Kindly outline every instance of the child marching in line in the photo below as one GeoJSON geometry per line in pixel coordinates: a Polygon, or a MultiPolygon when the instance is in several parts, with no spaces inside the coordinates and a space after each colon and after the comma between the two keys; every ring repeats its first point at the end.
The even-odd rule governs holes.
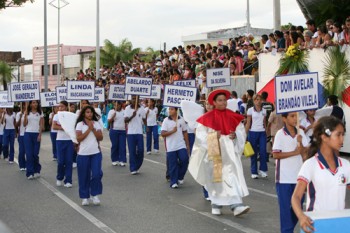
{"type": "Polygon", "coordinates": [[[100,200],[98,196],[102,194],[102,178],[103,174],[102,169],[102,155],[99,146],[99,141],[102,141],[103,139],[102,129],[98,121],[99,117],[92,106],[87,106],[82,109],[80,114],[77,119],[76,130],[77,139],[80,144],[77,159],[78,178],[79,186],[79,195],[82,200],[82,205],[89,205],[89,199],[92,195],[92,201],[94,205],[100,205],[100,200]]]}
{"type": "Polygon", "coordinates": [[[297,112],[283,113],[282,116],[284,123],[284,127],[277,131],[274,141],[273,148],[273,156],[276,160],[276,168],[275,175],[276,189],[280,211],[280,225],[281,233],[294,233],[294,228],[297,222],[297,219],[291,207],[291,198],[297,182],[297,175],[303,163],[303,157],[306,158],[306,147],[309,143],[309,138],[304,134],[303,130],[299,130],[299,135],[296,127],[298,119],[297,112]]]}
{"type": "Polygon", "coordinates": [[[310,110],[305,111],[305,112],[307,116],[305,119],[301,120],[300,124],[300,128],[302,128],[307,136],[308,136],[311,140],[313,132],[313,128],[317,120],[315,117],[316,110],[314,109],[310,110]]]}
{"type": "Polygon", "coordinates": [[[153,135],[154,147],[154,151],[155,153],[159,153],[159,140],[158,127],[157,120],[158,110],[155,106],[155,100],[153,99],[149,99],[148,105],[149,106],[145,108],[146,116],[146,121],[147,125],[146,129],[147,155],[151,154],[152,140],[152,133],[153,135]]]}
{"type": "Polygon", "coordinates": [[[22,107],[20,111],[16,114],[16,127],[18,130],[18,143],[19,147],[18,158],[18,162],[20,170],[21,171],[25,171],[26,169],[25,147],[24,140],[25,127],[24,126],[24,115],[23,117],[25,110],[25,103],[21,103],[22,107]]]}
{"type": "Polygon", "coordinates": [[[12,108],[6,108],[5,113],[2,119],[2,124],[4,124],[3,144],[3,149],[4,159],[8,159],[9,163],[9,164],[13,164],[14,158],[14,148],[15,132],[15,128],[16,118],[12,108]]]}
{"type": "Polygon", "coordinates": [[[57,113],[59,108],[58,106],[54,106],[53,108],[52,106],[52,111],[49,116],[49,125],[51,126],[50,129],[50,136],[52,144],[53,160],[54,161],[58,160],[57,159],[56,139],[57,137],[57,130],[53,129],[53,119],[54,117],[57,113]]]}
{"type": "Polygon", "coordinates": [[[306,189],[308,196],[306,206],[306,211],[333,211],[345,209],[345,204],[346,190],[350,183],[350,161],[336,156],[343,144],[344,138],[344,125],[341,120],[332,116],[320,118],[314,126],[313,139],[309,151],[310,158],[303,164],[299,173],[297,184],[292,197],[292,206],[295,213],[299,220],[300,226],[305,232],[311,232],[315,231],[312,220],[304,214],[300,203],[306,189]]]}

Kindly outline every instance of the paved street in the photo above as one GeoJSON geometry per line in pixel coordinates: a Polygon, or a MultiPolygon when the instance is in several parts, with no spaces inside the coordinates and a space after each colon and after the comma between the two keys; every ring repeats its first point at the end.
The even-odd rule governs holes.
{"type": "MultiPolygon", "coordinates": [[[[171,190],[165,179],[165,156],[163,143],[160,144],[161,150],[160,154],[145,155],[145,160],[139,175],[134,176],[130,175],[128,167],[115,167],[111,165],[110,157],[110,144],[108,131],[104,130],[104,140],[101,144],[103,155],[103,194],[101,198],[101,206],[92,206],[82,207],[78,192],[76,169],[73,174],[73,188],[55,187],[56,175],[56,162],[52,161],[51,146],[48,133],[44,133],[40,154],[42,168],[41,179],[27,181],[24,172],[19,171],[17,164],[9,165],[4,159],[0,160],[0,219],[15,233],[58,233],[87,232],[92,233],[111,232],[125,232],[136,233],[141,232],[158,233],[198,232],[202,233],[217,232],[278,232],[279,227],[277,198],[275,193],[273,173],[275,169],[271,160],[269,164],[269,177],[265,179],[251,180],[249,173],[249,159],[243,158],[244,168],[250,193],[248,197],[244,199],[245,204],[251,206],[251,213],[238,218],[234,216],[229,209],[223,209],[223,215],[217,217],[210,214],[210,203],[203,198],[201,188],[188,173],[185,178],[185,184],[176,190],[171,190]]],[[[17,142],[15,146],[17,155],[17,142]]]]}

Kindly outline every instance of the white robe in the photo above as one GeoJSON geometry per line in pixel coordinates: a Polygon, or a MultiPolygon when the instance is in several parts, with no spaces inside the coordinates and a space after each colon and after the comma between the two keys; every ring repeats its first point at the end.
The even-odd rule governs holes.
{"type": "Polygon", "coordinates": [[[222,182],[216,183],[212,182],[213,178],[213,161],[208,161],[207,144],[207,137],[209,132],[215,131],[199,123],[196,132],[196,137],[188,169],[191,174],[198,183],[205,187],[208,192],[212,204],[221,205],[229,205],[242,203],[242,197],[247,196],[249,193],[245,180],[241,161],[241,157],[246,139],[246,135],[244,126],[241,122],[236,129],[236,139],[231,140],[228,135],[222,135],[219,140],[221,151],[223,169],[222,167],[222,182]]]}

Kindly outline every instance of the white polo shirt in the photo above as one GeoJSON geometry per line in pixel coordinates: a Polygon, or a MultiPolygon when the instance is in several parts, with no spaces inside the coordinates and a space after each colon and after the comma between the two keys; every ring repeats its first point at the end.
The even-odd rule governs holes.
{"type": "Polygon", "coordinates": [[[24,117],[22,113],[20,112],[19,111],[16,115],[16,122],[17,124],[20,123],[19,131],[20,135],[20,136],[24,136],[25,130],[25,128],[23,124],[24,122],[24,117]],[[19,121],[22,114],[21,122],[19,122],[19,121]]]}
{"type": "MultiPolygon", "coordinates": [[[[91,155],[99,153],[100,151],[98,142],[93,132],[91,131],[86,138],[82,141],[80,143],[78,154],[81,155],[91,155]]],[[[84,133],[88,130],[88,126],[83,122],[79,122],[76,127],[76,131],[80,131],[83,133],[84,133]]],[[[102,129],[100,125],[97,121],[94,121],[94,127],[96,131],[101,131],[102,129]]]]}
{"type": "Polygon", "coordinates": [[[116,114],[114,118],[113,125],[111,125],[111,129],[116,130],[125,130],[125,125],[124,110],[118,111],[116,111],[113,109],[109,111],[108,116],[108,120],[112,119],[112,115],[113,116],[115,112],[116,114]]]}
{"type": "Polygon", "coordinates": [[[14,122],[14,121],[16,117],[15,118],[15,113],[13,113],[10,115],[8,115],[7,113],[4,115],[6,123],[5,124],[4,129],[15,129],[14,122]]]}
{"type": "Polygon", "coordinates": [[[0,135],[3,135],[4,131],[4,124],[1,124],[0,122],[0,135]]]}
{"type": "MultiPolygon", "coordinates": [[[[128,135],[135,134],[143,134],[143,119],[145,119],[145,110],[142,106],[138,108],[136,115],[128,124],[128,128],[127,133],[128,135]]],[[[130,118],[135,110],[129,106],[131,105],[127,106],[124,112],[124,116],[126,119],[126,117],[130,118]]]]}
{"type": "MultiPolygon", "coordinates": [[[[302,127],[304,130],[311,125],[311,123],[306,117],[304,120],[303,118],[300,122],[301,129],[302,127]]],[[[311,137],[313,133],[313,128],[311,128],[306,132],[306,136],[311,137]]],[[[315,119],[315,123],[317,121],[316,117],[315,119]]]]}
{"type": "MultiPolygon", "coordinates": [[[[167,152],[171,152],[186,148],[186,145],[183,134],[184,131],[187,131],[187,125],[181,116],[178,120],[177,125],[177,131],[169,136],[165,138],[165,142],[166,150],[167,152]]],[[[166,131],[168,132],[173,130],[176,125],[176,121],[173,120],[168,117],[166,117],[163,122],[162,124],[161,131],[166,131]]]]}
{"type": "MultiPolygon", "coordinates": [[[[56,140],[60,140],[64,141],[71,140],[70,136],[63,130],[57,130],[57,135],[56,140]]],[[[53,120],[54,123],[55,121],[57,125],[61,126],[61,123],[60,125],[58,114],[55,114],[53,120]]]]}
{"type": "MultiPolygon", "coordinates": [[[[284,159],[276,159],[275,164],[276,162],[275,171],[275,182],[283,184],[296,184],[297,180],[298,174],[303,163],[302,157],[299,153],[299,155],[292,156],[284,159]]],[[[273,148],[272,147],[273,152],[290,152],[295,150],[298,144],[297,139],[297,135],[292,137],[288,131],[284,126],[283,128],[277,131],[274,141],[273,148]]],[[[304,147],[308,146],[310,140],[301,129],[299,132],[302,137],[302,143],[304,147]]]]}
{"type": "Polygon", "coordinates": [[[153,126],[157,125],[157,121],[156,120],[158,112],[158,110],[155,106],[153,109],[148,109],[150,108],[146,107],[145,110],[146,115],[148,110],[149,112],[147,116],[147,126],[153,126]]]}
{"type": "Polygon", "coordinates": [[[40,124],[40,120],[44,117],[42,112],[40,115],[37,111],[36,113],[30,112],[27,117],[28,123],[26,126],[26,128],[25,132],[32,133],[39,133],[41,125],[40,124]]]}
{"type": "Polygon", "coordinates": [[[326,211],[343,210],[345,207],[345,199],[347,186],[350,184],[350,165],[349,161],[336,156],[334,158],[336,162],[337,168],[335,171],[331,171],[328,165],[322,155],[318,153],[314,156],[306,161],[301,168],[298,177],[298,181],[302,181],[307,183],[307,200],[306,211],[326,211]]]}
{"type": "Polygon", "coordinates": [[[49,116],[49,119],[52,119],[51,130],[50,131],[54,133],[55,131],[57,134],[58,131],[54,129],[53,128],[53,121],[52,117],[54,113],[52,111],[49,116]]]}
{"type": "Polygon", "coordinates": [[[249,131],[256,132],[261,132],[265,131],[264,124],[264,118],[266,115],[266,110],[262,108],[261,111],[257,112],[255,109],[255,107],[252,107],[248,109],[247,114],[248,116],[252,116],[251,127],[249,131]]]}

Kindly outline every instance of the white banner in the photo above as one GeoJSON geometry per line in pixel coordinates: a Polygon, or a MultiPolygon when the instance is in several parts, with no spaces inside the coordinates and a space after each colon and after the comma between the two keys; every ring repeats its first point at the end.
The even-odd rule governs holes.
{"type": "Polygon", "coordinates": [[[56,87],[56,102],[59,103],[62,101],[66,101],[70,103],[77,102],[76,100],[67,100],[67,87],[65,86],[58,86],[60,87],[56,87]]]}
{"type": "Polygon", "coordinates": [[[57,105],[57,103],[56,92],[41,92],[40,95],[41,103],[41,107],[52,107],[57,105]]]}
{"type": "Polygon", "coordinates": [[[126,77],[125,90],[125,94],[131,95],[150,96],[151,96],[152,80],[152,78],[136,77],[126,77]]]}
{"type": "Polygon", "coordinates": [[[181,100],[186,100],[195,102],[196,100],[197,92],[197,88],[172,85],[165,85],[164,94],[163,104],[164,106],[173,107],[181,107],[181,100]]]}
{"type": "Polygon", "coordinates": [[[84,100],[94,100],[95,92],[95,82],[93,81],[68,81],[67,84],[67,100],[73,100],[77,101],[84,100]]]}
{"type": "Polygon", "coordinates": [[[196,80],[194,79],[192,80],[186,80],[174,81],[174,85],[182,86],[195,87],[196,87],[196,80]]]}
{"type": "Polygon", "coordinates": [[[276,105],[276,113],[278,114],[290,112],[300,111],[312,109],[318,109],[318,73],[305,73],[301,74],[293,75],[275,76],[275,89],[276,95],[275,94],[276,105]]]}
{"type": "Polygon", "coordinates": [[[12,102],[8,101],[8,92],[6,91],[1,91],[0,94],[0,108],[13,108],[14,106],[14,102],[12,102]]]}
{"type": "Polygon", "coordinates": [[[109,88],[108,99],[111,100],[117,100],[124,101],[128,98],[127,97],[125,94],[125,87],[124,85],[112,84],[111,84],[109,88]]]}
{"type": "Polygon", "coordinates": [[[140,98],[145,98],[156,99],[160,99],[161,97],[161,85],[152,85],[152,87],[151,96],[140,96],[140,98]]]}
{"type": "Polygon", "coordinates": [[[28,102],[34,100],[40,100],[40,88],[39,81],[35,81],[31,82],[18,82],[10,83],[9,88],[10,97],[9,99],[14,102],[28,102]]]}
{"type": "Polygon", "coordinates": [[[96,87],[95,90],[95,97],[93,102],[105,102],[105,89],[102,87],[96,87]]]}
{"type": "Polygon", "coordinates": [[[230,70],[229,68],[220,68],[218,69],[208,69],[207,72],[207,87],[211,88],[212,87],[218,87],[229,86],[231,85],[230,70]]]}

